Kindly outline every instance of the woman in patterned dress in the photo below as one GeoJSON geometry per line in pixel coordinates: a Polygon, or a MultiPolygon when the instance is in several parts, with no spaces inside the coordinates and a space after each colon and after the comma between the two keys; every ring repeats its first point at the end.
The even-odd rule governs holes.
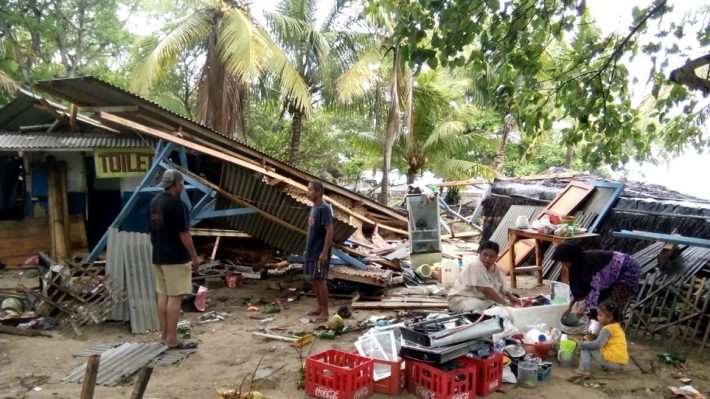
{"type": "Polygon", "coordinates": [[[638,292],[641,269],[637,262],[630,256],[621,252],[600,250],[591,250],[583,251],[578,244],[570,241],[557,246],[553,254],[552,260],[561,262],[563,267],[567,267],[569,271],[569,282],[573,299],[570,303],[567,314],[577,302],[582,302],[576,313],[580,317],[589,311],[592,319],[596,319],[596,310],[597,304],[607,299],[614,300],[622,310],[634,295],[638,292]]]}

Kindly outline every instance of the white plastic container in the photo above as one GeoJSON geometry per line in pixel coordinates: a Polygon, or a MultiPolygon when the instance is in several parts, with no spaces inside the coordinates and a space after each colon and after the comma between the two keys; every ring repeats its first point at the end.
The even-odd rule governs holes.
{"type": "Polygon", "coordinates": [[[459,275],[459,267],[457,259],[444,259],[441,263],[442,279],[442,283],[445,288],[450,288],[453,286],[459,275]]]}
{"type": "Polygon", "coordinates": [[[516,328],[522,331],[527,331],[531,326],[543,323],[550,327],[561,330],[562,326],[560,320],[568,306],[568,303],[562,303],[558,304],[554,304],[522,308],[507,307],[506,309],[510,315],[511,321],[516,328]]]}

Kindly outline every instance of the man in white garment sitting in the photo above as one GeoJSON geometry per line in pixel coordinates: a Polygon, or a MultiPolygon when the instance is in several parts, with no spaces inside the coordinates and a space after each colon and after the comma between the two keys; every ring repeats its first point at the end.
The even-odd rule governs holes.
{"type": "Polygon", "coordinates": [[[485,241],[479,245],[479,257],[465,264],[463,269],[450,291],[447,297],[449,308],[453,313],[476,312],[481,312],[495,305],[512,306],[516,307],[520,306],[520,300],[513,295],[506,285],[504,277],[496,265],[496,261],[499,253],[499,245],[492,241],[485,241]]]}

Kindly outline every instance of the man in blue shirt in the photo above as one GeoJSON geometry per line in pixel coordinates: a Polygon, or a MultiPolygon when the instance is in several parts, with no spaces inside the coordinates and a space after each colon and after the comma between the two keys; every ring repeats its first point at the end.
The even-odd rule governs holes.
{"type": "Polygon", "coordinates": [[[321,323],[327,321],[329,316],[328,305],[328,289],[326,283],[331,255],[331,247],[333,236],[333,214],[330,205],[323,201],[324,188],[320,181],[311,181],[308,186],[308,198],[313,202],[308,219],[308,230],[305,253],[304,275],[312,281],[318,304],[318,308],[311,311],[308,315],[317,316],[312,322],[321,323]]]}
{"type": "Polygon", "coordinates": [[[195,348],[197,343],[179,340],[177,334],[177,324],[179,319],[183,295],[192,294],[192,268],[197,268],[201,261],[196,252],[189,230],[189,223],[187,207],[179,198],[185,186],[183,177],[179,171],[171,169],[164,171],[160,185],[164,190],[150,202],[149,217],[150,232],[153,249],[153,259],[156,290],[159,296],[158,309],[161,332],[161,343],[171,348],[184,349],[195,348]]]}

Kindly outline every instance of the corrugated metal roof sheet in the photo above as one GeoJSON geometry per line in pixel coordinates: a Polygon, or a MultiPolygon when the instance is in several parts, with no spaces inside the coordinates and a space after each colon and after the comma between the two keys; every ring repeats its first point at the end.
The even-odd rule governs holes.
{"type": "Polygon", "coordinates": [[[95,148],[121,148],[152,147],[156,141],[151,138],[143,138],[137,135],[123,134],[118,135],[104,134],[46,133],[9,133],[0,133],[0,150],[15,150],[30,151],[60,149],[91,150],[95,148]]]}
{"type": "MultiPolygon", "coordinates": [[[[107,246],[107,258],[105,268],[106,275],[112,278],[117,289],[126,290],[126,282],[124,262],[124,252],[121,248],[122,242],[118,229],[114,228],[109,228],[107,246]]],[[[130,321],[130,315],[128,305],[128,301],[125,301],[117,306],[108,314],[107,319],[117,321],[130,321]]]]}
{"type": "Polygon", "coordinates": [[[118,346],[118,344],[110,344],[100,343],[102,344],[97,344],[83,349],[72,354],[75,357],[88,357],[92,355],[100,355],[109,350],[114,348],[118,346]]]}
{"type": "Polygon", "coordinates": [[[34,107],[37,100],[23,91],[19,91],[15,99],[0,109],[0,129],[13,131],[17,131],[21,126],[49,124],[53,123],[56,119],[50,113],[40,110],[34,107]]]}
{"type": "MultiPolygon", "coordinates": [[[[146,365],[162,353],[167,350],[166,346],[158,344],[123,343],[123,345],[108,350],[101,355],[97,376],[96,383],[100,385],[110,386],[114,386],[146,365]]],[[[86,363],[77,367],[68,374],[62,381],[67,382],[79,382],[83,381],[86,367],[86,363]]]]}
{"type": "MultiPolygon", "coordinates": [[[[156,103],[111,84],[90,76],[83,77],[59,79],[37,82],[36,87],[43,91],[81,106],[113,106],[138,105],[138,111],[129,115],[144,124],[162,129],[180,126],[184,137],[196,143],[206,143],[236,152],[241,155],[275,169],[280,173],[285,173],[304,184],[311,180],[322,179],[292,165],[274,158],[248,145],[214,130],[202,124],[184,117],[166,109],[156,103]]],[[[362,195],[325,181],[326,190],[340,196],[346,197],[356,205],[362,206],[370,212],[378,213],[376,221],[381,224],[398,224],[405,229],[407,220],[403,213],[390,208],[362,195]]]]}
{"type": "MultiPolygon", "coordinates": [[[[306,230],[310,207],[298,201],[280,189],[265,184],[261,181],[261,177],[245,169],[230,165],[224,165],[219,185],[225,190],[239,197],[264,211],[301,229],[306,230]]],[[[258,214],[249,214],[226,218],[225,222],[229,228],[241,231],[261,240],[266,243],[292,253],[302,253],[305,247],[305,236],[268,220],[258,214]]],[[[357,228],[347,223],[347,219],[335,211],[334,226],[334,242],[341,242],[347,240],[357,228]]],[[[233,203],[227,199],[220,197],[217,204],[217,209],[225,209],[234,207],[233,203]]]]}
{"type": "Polygon", "coordinates": [[[117,287],[124,288],[129,298],[123,305],[115,307],[109,314],[108,319],[113,320],[125,321],[130,320],[132,333],[139,334],[160,329],[157,314],[157,304],[152,256],[152,247],[149,235],[144,233],[122,232],[115,228],[109,228],[108,235],[106,273],[113,278],[117,287]]]}
{"type": "Polygon", "coordinates": [[[514,205],[510,207],[505,215],[490,238],[490,240],[498,243],[501,249],[507,247],[508,243],[508,227],[514,227],[517,216],[524,216],[530,221],[545,208],[541,206],[532,206],[514,205]]]}
{"type": "Polygon", "coordinates": [[[152,261],[152,246],[149,234],[130,232],[119,232],[124,253],[125,274],[128,297],[128,302],[131,325],[131,329],[134,334],[139,334],[160,329],[158,318],[156,291],[152,261]]]}

